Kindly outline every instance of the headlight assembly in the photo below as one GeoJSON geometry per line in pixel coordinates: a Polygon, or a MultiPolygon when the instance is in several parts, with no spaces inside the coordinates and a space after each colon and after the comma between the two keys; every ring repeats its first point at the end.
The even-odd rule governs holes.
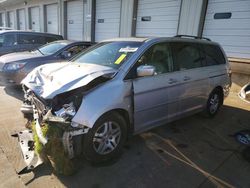
{"type": "Polygon", "coordinates": [[[23,67],[25,67],[23,66],[27,63],[25,62],[16,62],[12,63],[7,63],[3,68],[4,70],[8,70],[11,71],[21,69],[23,67]]]}

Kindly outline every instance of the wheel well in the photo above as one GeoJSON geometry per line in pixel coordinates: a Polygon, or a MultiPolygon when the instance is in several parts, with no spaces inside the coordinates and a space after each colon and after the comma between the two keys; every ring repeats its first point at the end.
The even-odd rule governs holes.
{"type": "Polygon", "coordinates": [[[213,91],[217,90],[218,91],[219,91],[222,103],[223,104],[224,99],[224,95],[223,88],[221,86],[217,86],[216,89],[215,87],[213,91]]]}
{"type": "Polygon", "coordinates": [[[132,121],[131,122],[130,117],[128,111],[127,111],[124,109],[115,109],[111,110],[107,112],[105,112],[102,116],[107,114],[115,112],[116,113],[117,113],[123,117],[126,122],[128,129],[128,136],[132,135],[134,131],[134,129],[132,121]]]}

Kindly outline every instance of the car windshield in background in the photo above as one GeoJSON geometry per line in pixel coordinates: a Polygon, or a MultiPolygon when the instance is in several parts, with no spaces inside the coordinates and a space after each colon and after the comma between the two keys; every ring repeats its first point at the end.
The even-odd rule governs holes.
{"type": "Polygon", "coordinates": [[[51,43],[43,46],[39,48],[38,47],[38,51],[44,55],[50,55],[55,53],[67,45],[67,43],[61,43],[57,42],[55,43],[51,43]]]}
{"type": "Polygon", "coordinates": [[[99,64],[97,65],[108,66],[114,68],[119,68],[123,62],[127,60],[141,45],[143,43],[139,42],[111,42],[109,43],[101,43],[94,48],[89,51],[78,56],[74,59],[72,61],[76,63],[99,64]]]}

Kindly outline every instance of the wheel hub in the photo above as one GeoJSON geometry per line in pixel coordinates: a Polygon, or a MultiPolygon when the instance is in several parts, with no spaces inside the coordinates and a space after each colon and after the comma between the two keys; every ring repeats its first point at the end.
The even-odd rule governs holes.
{"type": "Polygon", "coordinates": [[[93,141],[93,145],[94,149],[98,154],[103,155],[107,154],[115,150],[119,143],[120,142],[121,132],[119,125],[115,122],[108,121],[108,122],[103,123],[97,130],[94,135],[93,141]]]}
{"type": "Polygon", "coordinates": [[[213,114],[216,112],[219,106],[219,96],[216,94],[215,94],[211,97],[210,102],[210,112],[213,114]]]}

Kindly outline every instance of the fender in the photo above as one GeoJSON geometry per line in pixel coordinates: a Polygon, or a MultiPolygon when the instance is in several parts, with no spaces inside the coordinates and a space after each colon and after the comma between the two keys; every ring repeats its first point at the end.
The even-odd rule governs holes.
{"type": "Polygon", "coordinates": [[[85,96],[84,96],[81,104],[79,109],[76,114],[72,120],[73,123],[81,124],[90,128],[92,128],[97,120],[104,114],[112,110],[118,109],[122,109],[127,111],[129,115],[130,121],[132,118],[133,111],[132,100],[132,84],[130,81],[116,80],[117,81],[108,82],[97,88],[85,96]]]}

